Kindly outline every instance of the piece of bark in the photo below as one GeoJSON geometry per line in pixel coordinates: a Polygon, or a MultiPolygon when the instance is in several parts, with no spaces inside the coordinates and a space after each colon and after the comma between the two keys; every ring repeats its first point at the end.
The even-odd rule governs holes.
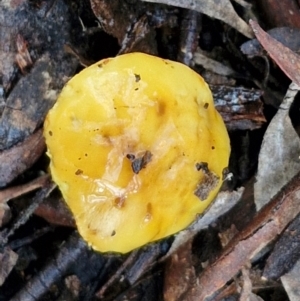
{"type": "Polygon", "coordinates": [[[42,130],[38,130],[37,132],[29,136],[25,140],[9,149],[0,152],[0,187],[4,187],[18,176],[22,174],[26,170],[32,166],[39,158],[45,149],[45,144],[42,132],[42,130]]]}
{"type": "Polygon", "coordinates": [[[285,230],[276,243],[273,249],[271,254],[268,258],[263,272],[263,276],[267,279],[278,279],[290,270],[300,258],[300,215],[298,215],[285,230]]]}
{"type": "Polygon", "coordinates": [[[21,141],[34,132],[42,123],[48,111],[54,104],[58,94],[70,75],[74,75],[77,65],[77,60],[69,54],[65,53],[63,45],[67,43],[75,43],[78,34],[74,34],[81,24],[69,5],[63,1],[45,1],[36,6],[30,1],[1,1],[0,6],[0,67],[4,93],[5,104],[0,119],[0,150],[4,150],[21,141]]]}
{"type": "Polygon", "coordinates": [[[192,287],[184,296],[184,300],[191,301],[203,301],[215,294],[220,289],[233,277],[238,273],[240,269],[244,266],[262,250],[266,246],[278,236],[293,219],[297,216],[300,211],[299,203],[300,193],[300,171],[272,200],[269,204],[264,207],[256,216],[250,224],[236,236],[226,247],[219,258],[212,264],[201,274],[192,287]]]}
{"type": "Polygon", "coordinates": [[[213,95],[215,106],[218,111],[221,115],[225,123],[228,130],[251,130],[259,128],[266,122],[263,112],[263,105],[260,99],[263,93],[259,90],[248,89],[240,87],[218,86],[210,85],[213,95]]]}
{"type": "Polygon", "coordinates": [[[47,112],[53,105],[58,95],[58,91],[53,89],[53,81],[49,72],[53,67],[53,63],[50,62],[49,56],[46,56],[36,62],[34,67],[29,74],[23,77],[14,88],[7,99],[5,108],[0,119],[0,149],[3,150],[10,147],[35,131],[38,126],[42,123],[47,112]]]}

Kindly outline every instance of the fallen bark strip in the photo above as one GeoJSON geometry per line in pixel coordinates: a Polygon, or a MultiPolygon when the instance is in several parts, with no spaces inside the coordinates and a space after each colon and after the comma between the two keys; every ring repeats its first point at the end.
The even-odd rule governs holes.
{"type": "Polygon", "coordinates": [[[300,211],[300,171],[288,184],[284,186],[280,192],[276,194],[269,204],[268,204],[258,213],[249,226],[237,234],[233,239],[225,248],[220,257],[211,265],[197,278],[196,283],[186,294],[183,300],[190,301],[201,301],[208,300],[234,276],[240,271],[242,267],[246,264],[268,244],[275,239],[298,214],[300,211]]]}

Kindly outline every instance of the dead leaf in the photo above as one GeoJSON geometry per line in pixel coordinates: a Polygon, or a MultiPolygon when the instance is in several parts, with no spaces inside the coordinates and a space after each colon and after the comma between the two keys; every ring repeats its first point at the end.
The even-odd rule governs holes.
{"type": "Polygon", "coordinates": [[[258,169],[256,178],[256,182],[254,185],[254,193],[257,210],[261,208],[300,170],[300,162],[299,158],[300,152],[300,140],[291,123],[289,115],[289,109],[299,88],[295,84],[291,84],[290,88],[287,93],[276,115],[275,115],[270,123],[264,136],[259,156],[258,165],[258,169]]]}
{"type": "Polygon", "coordinates": [[[249,38],[253,37],[251,30],[245,21],[240,18],[235,11],[230,1],[228,0],[208,0],[210,1],[204,0],[193,0],[189,1],[181,0],[141,0],[146,2],[159,3],[180,7],[192,10],[194,10],[207,15],[210,17],[218,19],[228,24],[237,30],[241,33],[249,38]]]}
{"type": "Polygon", "coordinates": [[[250,20],[249,22],[256,36],[256,37],[270,56],[278,65],[285,74],[294,82],[300,87],[300,71],[299,73],[300,65],[300,56],[295,53],[287,47],[286,47],[268,34],[259,26],[257,22],[250,20]]]}
{"type": "Polygon", "coordinates": [[[212,92],[214,100],[215,106],[225,122],[227,129],[231,131],[236,130],[251,130],[259,128],[266,122],[263,112],[263,104],[261,100],[262,93],[263,92],[259,90],[249,89],[242,87],[235,87],[220,85],[210,85],[212,92]]]}

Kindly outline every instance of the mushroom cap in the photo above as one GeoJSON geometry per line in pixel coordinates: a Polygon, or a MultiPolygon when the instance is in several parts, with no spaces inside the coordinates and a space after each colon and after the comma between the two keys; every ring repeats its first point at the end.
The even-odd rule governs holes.
{"type": "Polygon", "coordinates": [[[222,183],[223,171],[228,165],[230,150],[229,138],[223,120],[215,109],[210,89],[201,76],[183,64],[141,53],[131,53],[103,60],[88,67],[72,78],[63,89],[56,103],[47,115],[44,126],[44,134],[48,150],[47,153],[51,160],[50,168],[53,179],[58,185],[66,202],[73,214],[80,234],[94,250],[104,252],[111,251],[125,253],[148,243],[176,233],[189,225],[201,213],[208,207],[216,195],[222,183]]]}

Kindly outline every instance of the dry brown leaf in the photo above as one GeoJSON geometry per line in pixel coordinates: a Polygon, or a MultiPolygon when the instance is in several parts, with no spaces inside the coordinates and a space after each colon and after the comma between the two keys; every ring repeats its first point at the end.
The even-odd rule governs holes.
{"type": "Polygon", "coordinates": [[[273,38],[260,27],[256,21],[250,20],[249,22],[258,40],[271,57],[278,65],[285,74],[294,82],[300,87],[300,56],[298,55],[287,47],[273,38]]]}
{"type": "Polygon", "coordinates": [[[238,16],[229,0],[208,0],[210,1],[204,0],[192,0],[188,1],[182,0],[141,0],[147,2],[158,3],[181,7],[187,9],[194,10],[209,16],[209,17],[218,19],[228,24],[237,30],[241,33],[249,38],[253,38],[253,34],[247,23],[238,16]]]}

